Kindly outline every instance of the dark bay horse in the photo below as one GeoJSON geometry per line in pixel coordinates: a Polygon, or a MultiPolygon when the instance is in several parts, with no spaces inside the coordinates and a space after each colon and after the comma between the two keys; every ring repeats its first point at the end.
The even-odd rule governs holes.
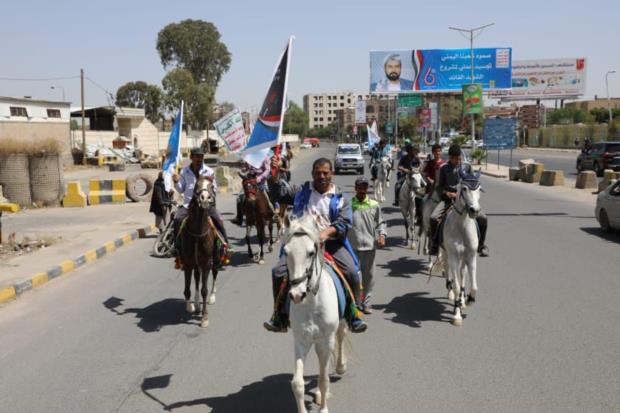
{"type": "Polygon", "coordinates": [[[208,179],[200,176],[195,185],[193,197],[188,207],[188,215],[182,227],[180,235],[180,254],[184,264],[185,286],[184,292],[187,312],[194,313],[200,304],[198,294],[199,290],[202,297],[202,316],[201,327],[208,327],[208,318],[207,303],[211,304],[215,302],[215,286],[218,272],[215,260],[217,256],[215,237],[215,227],[207,211],[211,206],[214,200],[214,192],[212,184],[208,179]],[[207,301],[207,283],[209,271],[213,271],[212,292],[207,301]],[[196,292],[195,297],[195,303],[191,301],[191,288],[192,272],[194,276],[196,292]]]}
{"type": "Polygon", "coordinates": [[[258,188],[257,179],[253,176],[248,176],[242,182],[245,198],[243,210],[246,220],[246,242],[250,259],[260,264],[264,264],[264,255],[263,246],[265,242],[265,227],[268,226],[269,230],[269,244],[268,249],[271,253],[273,249],[273,228],[274,214],[269,205],[269,201],[265,193],[258,188]],[[258,240],[260,245],[260,254],[254,255],[252,250],[250,237],[252,227],[256,227],[258,240]]]}

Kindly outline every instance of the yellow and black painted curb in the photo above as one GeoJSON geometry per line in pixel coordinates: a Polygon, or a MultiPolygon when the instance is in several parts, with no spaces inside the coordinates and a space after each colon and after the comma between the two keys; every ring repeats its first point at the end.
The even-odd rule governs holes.
{"type": "Polygon", "coordinates": [[[156,230],[156,226],[152,225],[151,226],[143,227],[122,236],[112,241],[106,242],[103,246],[88,251],[74,259],[66,260],[46,271],[37,273],[25,280],[9,286],[0,289],[0,304],[7,302],[19,296],[25,292],[38,287],[54,279],[62,276],[86,264],[97,260],[113,252],[117,249],[134,241],[139,238],[144,238],[149,234],[156,230]]]}

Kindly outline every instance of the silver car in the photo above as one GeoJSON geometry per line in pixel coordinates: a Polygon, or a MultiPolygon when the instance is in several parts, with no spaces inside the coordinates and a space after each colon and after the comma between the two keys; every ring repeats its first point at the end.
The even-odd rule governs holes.
{"type": "Polygon", "coordinates": [[[598,194],[596,203],[595,214],[598,221],[601,227],[604,231],[609,231],[612,229],[620,230],[620,180],[617,180],[606,188],[606,189],[598,194]]]}
{"type": "Polygon", "coordinates": [[[364,160],[362,154],[361,148],[359,144],[339,144],[337,147],[334,161],[335,173],[339,173],[341,170],[352,169],[356,170],[362,176],[364,172],[364,160]]]}

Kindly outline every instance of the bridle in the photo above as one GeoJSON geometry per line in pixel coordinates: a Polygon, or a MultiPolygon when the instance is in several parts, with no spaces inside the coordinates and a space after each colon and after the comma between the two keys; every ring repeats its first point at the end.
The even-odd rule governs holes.
{"type": "MultiPolygon", "coordinates": [[[[210,190],[209,185],[205,186],[207,187],[203,187],[197,190],[195,188],[193,198],[191,202],[196,202],[198,205],[198,209],[203,211],[207,208],[203,208],[197,200],[200,195],[204,192],[209,192],[210,190]]],[[[202,233],[196,233],[192,232],[189,228],[185,228],[188,234],[194,238],[201,238],[207,235],[212,224],[206,227],[208,228],[202,233]]],[[[198,218],[199,226],[201,229],[203,224],[204,213],[200,213],[198,218]]],[[[210,217],[207,218],[210,220],[210,217]]]]}
{"type": "MultiPolygon", "coordinates": [[[[468,206],[465,202],[464,200],[460,202],[463,204],[463,209],[461,210],[458,209],[458,205],[459,201],[463,199],[463,192],[465,188],[468,185],[461,183],[459,184],[460,188],[458,194],[458,196],[453,205],[453,209],[456,211],[459,216],[461,216],[465,213],[468,206]]],[[[475,189],[468,187],[468,189],[473,190],[477,189],[480,187],[480,183],[476,181],[475,189]]]]}
{"type": "MultiPolygon", "coordinates": [[[[289,281],[291,288],[306,282],[307,290],[311,292],[315,297],[318,292],[318,289],[320,284],[320,280],[322,273],[322,265],[320,255],[321,250],[319,245],[315,242],[314,256],[310,265],[306,270],[303,276],[292,280],[289,275],[289,281]],[[314,289],[311,289],[311,284],[314,273],[318,271],[318,278],[314,289]]],[[[308,234],[301,232],[290,235],[292,239],[293,236],[300,235],[307,236],[308,234]]]]}

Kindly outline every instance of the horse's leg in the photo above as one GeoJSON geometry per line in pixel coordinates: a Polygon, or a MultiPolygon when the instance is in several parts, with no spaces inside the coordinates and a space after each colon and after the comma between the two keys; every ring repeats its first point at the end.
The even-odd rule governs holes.
{"type": "Polygon", "coordinates": [[[304,376],[303,378],[304,365],[305,359],[312,345],[303,343],[295,342],[295,369],[293,378],[291,382],[291,387],[297,403],[298,413],[307,413],[304,401],[305,389],[304,376]]]}
{"type": "MultiPolygon", "coordinates": [[[[462,299],[461,271],[461,261],[460,257],[456,256],[448,256],[449,266],[449,270],[453,283],[453,291],[455,296],[453,317],[452,324],[456,326],[461,326],[463,321],[461,309],[462,303],[461,297],[462,299]]],[[[455,252],[453,255],[457,255],[455,252]]]]}
{"type": "Polygon", "coordinates": [[[468,256],[466,266],[467,264],[467,271],[470,278],[470,291],[467,297],[466,304],[470,305],[476,302],[476,294],[478,289],[477,286],[477,263],[476,252],[474,249],[474,253],[468,256]]]}
{"type": "Polygon", "coordinates": [[[347,369],[347,361],[345,349],[345,342],[347,330],[346,322],[341,321],[338,327],[336,334],[336,346],[337,356],[336,373],[340,375],[344,374],[347,369]]]}
{"type": "Polygon", "coordinates": [[[185,283],[184,295],[186,303],[186,311],[189,313],[194,313],[195,309],[194,303],[190,300],[191,296],[191,286],[192,274],[193,268],[190,267],[188,262],[184,269],[185,283]]]}
{"type": "MultiPolygon", "coordinates": [[[[274,242],[273,237],[273,218],[268,221],[269,236],[269,240],[268,251],[271,253],[273,250],[273,246],[274,242]]],[[[275,215],[273,216],[277,218],[277,215],[275,215]]]]}
{"type": "MultiPolygon", "coordinates": [[[[448,292],[448,301],[454,302],[456,298],[454,288],[454,279],[453,274],[451,271],[451,264],[446,257],[444,260],[442,256],[443,262],[445,260],[444,271],[446,278],[446,288],[448,292]]],[[[440,250],[439,254],[443,254],[440,250]]]]}
{"type": "MultiPolygon", "coordinates": [[[[258,263],[260,264],[264,264],[264,249],[263,251],[265,240],[265,223],[264,221],[259,225],[257,225],[258,238],[260,246],[260,253],[258,263]]],[[[257,223],[258,224],[258,220],[257,223]]]]}
{"type": "MultiPolygon", "coordinates": [[[[216,283],[218,272],[217,266],[214,259],[211,260],[211,265],[206,267],[211,269],[212,279],[212,286],[210,295],[208,297],[207,304],[211,305],[215,304],[216,300],[216,296],[215,295],[217,290],[216,283]]],[[[213,252],[213,257],[217,257],[217,249],[214,245],[213,252]]],[[[205,281],[206,283],[206,278],[205,281]]]]}
{"type": "Polygon", "coordinates": [[[200,266],[196,265],[194,269],[195,292],[194,297],[194,303],[196,308],[200,308],[201,303],[200,298],[200,266]]]}
{"type": "Polygon", "coordinates": [[[315,398],[315,402],[320,405],[319,413],[328,413],[327,404],[327,400],[330,396],[329,391],[329,376],[328,367],[331,353],[335,345],[335,336],[332,334],[315,344],[315,348],[319,362],[319,370],[318,385],[319,389],[316,393],[315,398]]]}
{"type": "Polygon", "coordinates": [[[251,239],[250,241],[251,230],[252,226],[249,225],[246,220],[246,235],[245,237],[247,245],[248,253],[249,256],[252,261],[254,257],[253,254],[253,252],[251,246],[251,239]]]}
{"type": "Polygon", "coordinates": [[[209,322],[208,320],[207,299],[208,290],[207,285],[209,271],[213,264],[213,257],[209,257],[205,266],[200,268],[200,272],[202,283],[201,293],[202,299],[202,314],[201,327],[206,328],[209,322]]]}

